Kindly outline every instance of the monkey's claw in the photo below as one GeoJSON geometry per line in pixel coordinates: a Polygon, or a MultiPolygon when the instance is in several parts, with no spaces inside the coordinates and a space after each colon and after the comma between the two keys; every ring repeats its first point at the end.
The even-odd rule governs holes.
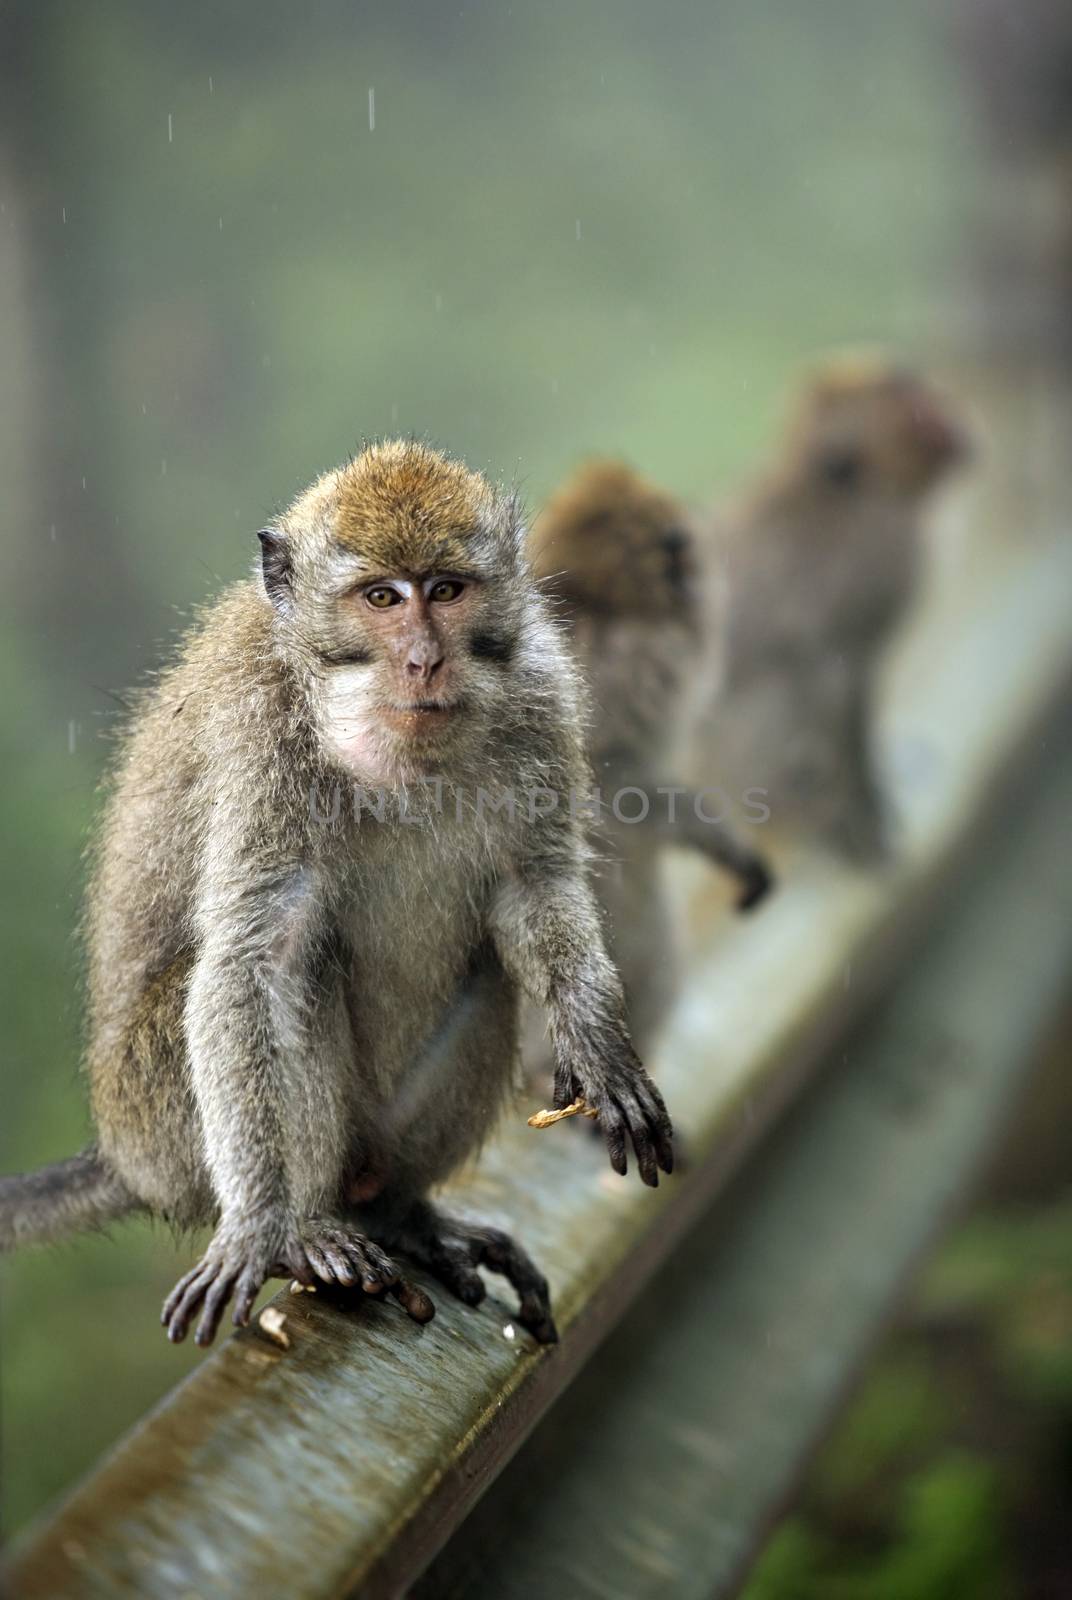
{"type": "Polygon", "coordinates": [[[477,1269],[481,1266],[504,1276],[520,1297],[518,1320],[539,1343],[551,1344],[559,1339],[553,1318],[547,1281],[521,1246],[502,1230],[445,1215],[423,1204],[410,1219],[404,1235],[404,1248],[465,1304],[476,1306],[486,1297],[486,1287],[477,1269]]]}
{"type": "Polygon", "coordinates": [[[206,1346],[212,1342],[225,1308],[233,1295],[235,1299],[234,1322],[239,1326],[248,1322],[253,1304],[260,1289],[273,1270],[271,1261],[257,1245],[217,1234],[200,1262],[180,1279],[164,1303],[160,1318],[172,1343],[182,1341],[198,1308],[203,1308],[194,1338],[199,1345],[206,1346]]]}

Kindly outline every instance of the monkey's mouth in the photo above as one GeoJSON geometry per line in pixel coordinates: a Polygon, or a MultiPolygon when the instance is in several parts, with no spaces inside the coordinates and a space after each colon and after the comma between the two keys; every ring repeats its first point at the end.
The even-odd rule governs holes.
{"type": "Polygon", "coordinates": [[[385,713],[385,719],[390,726],[407,733],[430,731],[447,723],[463,709],[464,702],[460,700],[450,701],[431,699],[424,699],[390,706],[385,713]]]}

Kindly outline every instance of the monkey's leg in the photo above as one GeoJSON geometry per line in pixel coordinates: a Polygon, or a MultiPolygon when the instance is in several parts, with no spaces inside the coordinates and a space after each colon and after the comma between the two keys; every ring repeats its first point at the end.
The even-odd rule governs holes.
{"type": "Polygon", "coordinates": [[[774,885],[774,878],[763,857],[743,844],[733,827],[723,819],[712,815],[710,804],[690,790],[675,790],[655,798],[647,825],[654,828],[661,843],[692,849],[701,853],[738,881],[738,892],[735,904],[738,911],[749,911],[763,900],[774,885]]]}
{"type": "Polygon", "coordinates": [[[259,818],[219,816],[198,923],[201,944],[188,986],[183,1016],[191,1080],[219,1221],[204,1258],[177,1284],[162,1310],[170,1339],[181,1340],[199,1307],[198,1343],[209,1344],[233,1295],[235,1323],[245,1324],[260,1286],[271,1276],[284,1276],[390,1292],[420,1321],[433,1314],[426,1296],[408,1286],[377,1245],[333,1212],[342,1201],[349,1137],[356,1116],[352,1034],[341,969],[320,877],[311,867],[265,866],[251,877],[249,829],[256,824],[258,852],[275,822],[273,814],[259,818]]]}
{"type": "Polygon", "coordinates": [[[870,688],[863,670],[859,668],[859,674],[846,689],[844,702],[838,709],[838,744],[840,771],[840,804],[833,820],[831,838],[844,855],[863,865],[879,865],[890,856],[889,822],[888,809],[877,771],[872,737],[873,719],[870,688]]]}
{"type": "Polygon", "coordinates": [[[548,1282],[521,1246],[502,1230],[442,1212],[425,1201],[414,1205],[400,1225],[393,1245],[427,1268],[455,1296],[472,1307],[484,1300],[487,1289],[477,1269],[482,1266],[505,1277],[520,1298],[518,1321],[542,1344],[555,1343],[559,1337],[552,1316],[548,1282]]]}

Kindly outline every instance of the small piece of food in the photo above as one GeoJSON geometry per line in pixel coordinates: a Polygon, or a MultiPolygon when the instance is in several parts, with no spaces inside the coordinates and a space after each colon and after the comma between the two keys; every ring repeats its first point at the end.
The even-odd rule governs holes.
{"type": "Polygon", "coordinates": [[[582,1097],[578,1097],[569,1105],[563,1108],[554,1110],[542,1110],[530,1116],[527,1120],[529,1126],[539,1129],[547,1128],[563,1119],[580,1114],[593,1119],[597,1117],[597,1111],[588,1105],[582,1097]]]}
{"type": "Polygon", "coordinates": [[[290,1349],[291,1340],[285,1330],[285,1315],[277,1307],[267,1305],[258,1317],[258,1325],[270,1340],[284,1349],[290,1349]]]}

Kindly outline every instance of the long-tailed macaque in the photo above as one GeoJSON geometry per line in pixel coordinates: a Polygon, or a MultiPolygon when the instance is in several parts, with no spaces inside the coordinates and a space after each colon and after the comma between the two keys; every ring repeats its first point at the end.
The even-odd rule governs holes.
{"type": "Polygon", "coordinates": [[[540,1341],[555,1338],[545,1278],[507,1234],[450,1217],[426,1198],[486,1137],[513,1079],[519,990],[548,1008],[559,1107],[582,1097],[597,1113],[615,1171],[625,1173],[628,1138],[646,1184],[672,1168],[671,1122],[629,1042],[619,978],[605,950],[573,793],[588,790],[577,675],[528,567],[518,506],[474,472],[418,443],[375,444],[313,484],[261,536],[261,574],[222,595],[137,710],[114,775],[89,902],[89,1077],[97,1140],[83,1155],[0,1185],[0,1240],[6,1247],[146,1210],[183,1228],[213,1224],[212,1243],[164,1303],[163,1322],[177,1341],[199,1311],[198,1342],[209,1343],[232,1296],[236,1324],[246,1323],[261,1284],[274,1274],[392,1293],[417,1321],[434,1314],[428,1296],[402,1278],[388,1251],[407,1253],[470,1304],[483,1297],[480,1264],[504,1274],[520,1295],[522,1321],[540,1341]]]}
{"type": "Polygon", "coordinates": [[[818,371],[804,389],[779,457],[756,489],[721,519],[707,555],[724,580],[725,669],[713,687],[702,744],[704,775],[732,795],[763,790],[773,826],[820,837],[846,857],[865,863],[883,859],[888,847],[885,807],[872,744],[876,674],[892,635],[916,595],[921,565],[924,504],[966,450],[966,436],[947,403],[926,380],[877,356],[836,359],[818,371]]]}

